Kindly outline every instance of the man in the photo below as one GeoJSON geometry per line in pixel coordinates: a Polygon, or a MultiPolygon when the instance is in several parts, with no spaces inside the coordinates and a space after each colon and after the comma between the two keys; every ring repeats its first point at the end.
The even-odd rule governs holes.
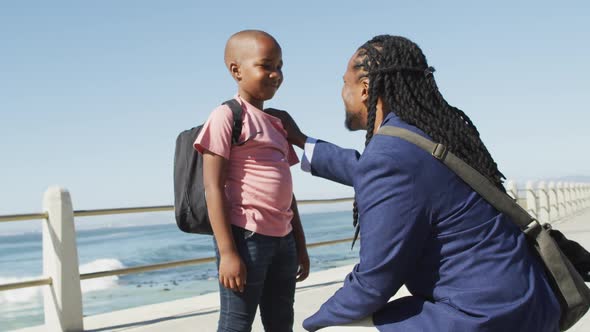
{"type": "Polygon", "coordinates": [[[464,112],[448,104],[438,90],[433,75],[434,69],[429,67],[418,45],[403,37],[385,35],[375,37],[360,47],[350,59],[344,77],[342,96],[346,110],[346,127],[351,130],[367,130],[366,147],[363,154],[305,136],[286,112],[274,111],[274,115],[282,119],[290,142],[305,149],[302,168],[308,168],[312,174],[355,187],[354,223],[359,225],[361,242],[360,261],[346,278],[342,287],[302,324],[307,331],[314,331],[329,326],[348,324],[367,318],[380,331],[558,331],[560,308],[547,280],[540,261],[535,257],[522,232],[504,215],[498,212],[443,164],[416,146],[399,138],[375,134],[381,126],[401,127],[443,144],[501,189],[503,176],[483,143],[475,126],[464,112]],[[388,302],[404,283],[412,295],[388,302]]]}

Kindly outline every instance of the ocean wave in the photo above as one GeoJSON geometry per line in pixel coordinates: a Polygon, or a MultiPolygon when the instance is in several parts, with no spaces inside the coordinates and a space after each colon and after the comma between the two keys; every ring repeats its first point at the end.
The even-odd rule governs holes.
{"type": "MultiPolygon", "coordinates": [[[[80,274],[105,271],[109,270],[125,268],[125,265],[117,259],[111,258],[101,258],[82,265],[80,265],[80,274]]],[[[117,286],[119,277],[117,276],[109,276],[100,278],[84,280],[81,283],[82,292],[87,293],[112,288],[117,286]]]]}
{"type": "MultiPolygon", "coordinates": [[[[41,301],[43,287],[30,287],[25,288],[0,292],[0,305],[9,304],[28,304],[41,301]]],[[[123,268],[126,266],[117,259],[109,258],[95,260],[80,266],[80,273],[90,273],[123,268]]],[[[85,280],[81,282],[82,293],[86,293],[107,289],[118,286],[118,276],[111,276],[107,277],[85,280]]],[[[0,277],[0,284],[4,284],[20,282],[40,278],[42,276],[25,276],[23,277],[0,277]]]]}
{"type": "MultiPolygon", "coordinates": [[[[0,292],[0,305],[11,304],[24,304],[32,302],[41,300],[41,287],[32,287],[30,288],[25,288],[0,292]]],[[[0,284],[4,284],[20,282],[38,278],[40,277],[28,277],[0,277],[0,284]]]]}

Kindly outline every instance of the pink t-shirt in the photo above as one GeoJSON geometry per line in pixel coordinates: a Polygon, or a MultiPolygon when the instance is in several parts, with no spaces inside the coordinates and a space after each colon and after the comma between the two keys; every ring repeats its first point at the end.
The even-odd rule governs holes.
{"type": "Polygon", "coordinates": [[[230,210],[229,217],[232,224],[260,234],[279,237],[287,235],[292,230],[291,221],[293,214],[291,207],[293,188],[290,166],[299,163],[297,155],[286,139],[286,133],[280,120],[263,112],[236,96],[243,109],[242,117],[243,123],[241,135],[238,142],[246,142],[242,145],[231,145],[231,137],[233,122],[233,114],[228,106],[222,104],[213,111],[204,125],[194,144],[195,149],[202,153],[205,149],[228,160],[228,173],[225,186],[225,193],[230,210]]]}

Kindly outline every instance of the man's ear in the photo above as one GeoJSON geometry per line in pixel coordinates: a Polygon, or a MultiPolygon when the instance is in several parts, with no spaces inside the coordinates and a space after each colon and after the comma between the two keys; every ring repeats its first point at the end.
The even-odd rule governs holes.
{"type": "Polygon", "coordinates": [[[236,62],[230,62],[229,67],[229,71],[236,81],[240,81],[241,79],[241,72],[239,66],[236,62]]]}
{"type": "Polygon", "coordinates": [[[363,103],[367,103],[368,102],[369,92],[369,79],[367,78],[363,78],[361,81],[362,88],[361,93],[361,100],[363,103]]]}

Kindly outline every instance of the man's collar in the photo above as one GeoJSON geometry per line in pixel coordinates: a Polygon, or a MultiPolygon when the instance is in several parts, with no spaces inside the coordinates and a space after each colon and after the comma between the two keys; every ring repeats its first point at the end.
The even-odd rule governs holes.
{"type": "Polygon", "coordinates": [[[379,126],[380,127],[387,124],[391,124],[394,122],[400,121],[399,117],[393,112],[389,112],[386,116],[382,122],[379,126]]]}

